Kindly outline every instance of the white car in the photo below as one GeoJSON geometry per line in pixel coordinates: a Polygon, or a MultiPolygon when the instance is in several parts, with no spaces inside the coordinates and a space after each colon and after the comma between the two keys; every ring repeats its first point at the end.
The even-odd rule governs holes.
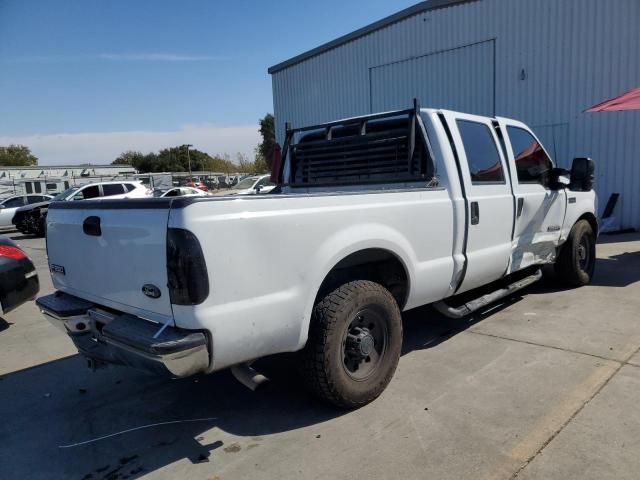
{"type": "Polygon", "coordinates": [[[77,200],[100,199],[107,197],[110,199],[142,198],[150,197],[150,190],[139,181],[116,181],[92,183],[79,187],[65,197],[58,200],[77,200]]]}
{"type": "Polygon", "coordinates": [[[231,195],[244,195],[265,194],[271,192],[277,185],[270,181],[270,175],[262,175],[260,176],[253,176],[245,178],[229,189],[224,189],[217,192],[213,195],[219,196],[224,195],[224,196],[231,195]]]}
{"type": "Polygon", "coordinates": [[[52,198],[48,198],[44,201],[18,208],[13,216],[12,222],[18,230],[24,233],[31,233],[41,237],[46,235],[46,220],[48,209],[51,203],[93,199],[98,200],[106,200],[144,198],[150,196],[150,191],[139,181],[112,181],[87,184],[79,187],[74,186],[58,194],[52,198]]]}
{"type": "MultiPolygon", "coordinates": [[[[288,130],[278,174],[281,192],[263,196],[156,199],[152,202],[53,202],[48,216],[48,261],[56,293],[37,299],[47,319],[68,333],[80,352],[94,365],[109,363],[128,365],[174,377],[213,372],[228,367],[247,383],[259,381],[248,365],[257,358],[284,352],[299,352],[296,362],[309,389],[328,403],[353,409],[372,401],[388,386],[400,358],[403,340],[402,311],[429,304],[446,316],[460,319],[541,279],[543,266],[554,268],[560,283],[576,287],[589,283],[594,274],[598,228],[593,187],[594,161],[576,157],[570,172],[557,167],[531,129],[521,122],[500,117],[488,117],[417,107],[411,110],[395,111],[288,130]]],[[[571,308],[561,297],[553,297],[557,308],[571,308]]]]}
{"type": "Polygon", "coordinates": [[[16,195],[0,200],[0,229],[10,228],[14,228],[12,221],[14,215],[17,209],[26,205],[37,203],[49,200],[53,198],[51,195],[35,194],[29,194],[25,195],[16,195]]]}
{"type": "Polygon", "coordinates": [[[204,196],[208,196],[207,192],[205,192],[199,189],[191,187],[176,187],[168,189],[159,189],[154,191],[153,194],[154,197],[183,197],[204,196]]]}

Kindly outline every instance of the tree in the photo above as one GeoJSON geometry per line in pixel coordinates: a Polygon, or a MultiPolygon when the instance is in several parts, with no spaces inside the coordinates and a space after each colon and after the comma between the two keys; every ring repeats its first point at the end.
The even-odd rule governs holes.
{"type": "Polygon", "coordinates": [[[145,155],[141,152],[137,151],[126,151],[117,157],[112,163],[112,165],[127,165],[135,167],[133,168],[138,168],[138,165],[142,163],[144,160],[145,155]]]}
{"type": "Polygon", "coordinates": [[[21,145],[12,144],[6,147],[0,147],[0,165],[5,166],[34,166],[38,164],[38,158],[31,153],[29,147],[21,145]]]}
{"type": "Polygon", "coordinates": [[[268,112],[259,122],[260,127],[259,130],[262,137],[262,141],[258,147],[258,153],[255,157],[260,157],[267,165],[270,170],[271,166],[273,149],[276,142],[275,137],[275,129],[274,116],[268,112]]]}

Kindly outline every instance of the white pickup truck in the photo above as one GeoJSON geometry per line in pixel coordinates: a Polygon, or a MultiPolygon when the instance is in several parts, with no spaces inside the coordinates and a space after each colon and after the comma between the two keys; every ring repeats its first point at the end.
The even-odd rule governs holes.
{"type": "Polygon", "coordinates": [[[575,158],[571,172],[555,167],[547,152],[526,124],[504,118],[491,118],[416,107],[408,110],[371,115],[287,131],[282,157],[273,173],[279,186],[269,194],[239,197],[160,198],[52,203],[49,209],[47,245],[50,270],[57,293],[37,299],[43,315],[66,332],[91,365],[123,364],[179,378],[234,367],[240,371],[258,358],[281,352],[299,352],[302,375],[311,390],[323,399],[341,407],[355,408],[375,399],[389,383],[399,361],[402,341],[401,311],[427,304],[452,317],[462,317],[540,279],[542,266],[554,264],[560,281],[576,287],[590,282],[594,269],[597,231],[596,196],[592,188],[594,167],[591,159],[575,158]]]}

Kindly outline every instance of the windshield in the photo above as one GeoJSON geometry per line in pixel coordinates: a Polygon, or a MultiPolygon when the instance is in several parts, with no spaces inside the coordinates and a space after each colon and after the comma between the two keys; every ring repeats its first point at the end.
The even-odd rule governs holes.
{"type": "Polygon", "coordinates": [[[66,200],[66,196],[67,197],[74,192],[77,191],[79,187],[72,187],[60,193],[53,197],[51,201],[61,201],[66,200]]]}
{"type": "Polygon", "coordinates": [[[233,187],[231,188],[234,189],[247,189],[252,187],[254,183],[258,180],[259,177],[250,177],[241,181],[233,187]]]}

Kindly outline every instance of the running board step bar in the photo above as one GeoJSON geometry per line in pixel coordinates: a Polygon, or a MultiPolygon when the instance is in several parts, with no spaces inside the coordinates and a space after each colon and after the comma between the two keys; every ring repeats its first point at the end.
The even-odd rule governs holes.
{"type": "Polygon", "coordinates": [[[542,276],[542,270],[537,270],[536,272],[503,288],[497,290],[470,301],[458,307],[449,306],[445,301],[440,301],[433,304],[434,308],[442,314],[450,318],[458,319],[468,315],[494,302],[510,295],[540,280],[542,276]]]}

